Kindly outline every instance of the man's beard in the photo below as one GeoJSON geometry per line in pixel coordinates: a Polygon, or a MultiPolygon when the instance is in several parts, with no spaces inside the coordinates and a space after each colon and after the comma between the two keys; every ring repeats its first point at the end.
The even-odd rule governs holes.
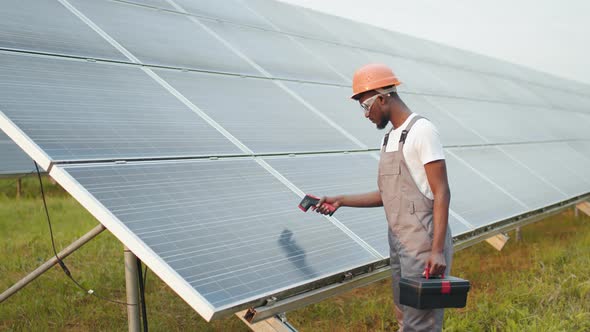
{"type": "Polygon", "coordinates": [[[386,128],[389,121],[388,119],[384,117],[384,118],[380,119],[382,120],[377,124],[376,123],[376,128],[380,130],[382,130],[386,128]]]}

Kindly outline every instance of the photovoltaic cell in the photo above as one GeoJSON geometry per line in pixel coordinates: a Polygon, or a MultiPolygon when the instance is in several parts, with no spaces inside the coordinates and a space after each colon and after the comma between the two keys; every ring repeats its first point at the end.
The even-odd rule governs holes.
{"type": "Polygon", "coordinates": [[[54,160],[113,159],[222,154],[241,154],[240,150],[152,79],[140,69],[136,67],[32,56],[1,54],[0,59],[0,110],[54,160]]]}
{"type": "MultiPolygon", "coordinates": [[[[120,222],[184,279],[217,310],[234,306],[267,294],[302,284],[376,261],[374,257],[331,223],[317,216],[303,213],[296,207],[301,199],[252,160],[219,160],[111,165],[67,166],[65,170],[120,222]]],[[[143,260],[149,266],[150,260],[143,260]]]]}
{"type": "Polygon", "coordinates": [[[359,147],[279,87],[272,80],[185,72],[162,70],[156,70],[159,75],[243,143],[255,153],[275,153],[358,149],[359,147]]]}
{"type": "Polygon", "coordinates": [[[187,15],[157,10],[150,8],[131,5],[119,2],[87,0],[71,0],[72,4],[143,63],[159,65],[243,74],[260,74],[253,67],[237,56],[228,48],[197,24],[191,21],[187,15]]]}
{"type": "Polygon", "coordinates": [[[3,0],[0,15],[0,48],[31,51],[95,58],[119,60],[125,60],[124,56],[56,0],[3,0]]]}

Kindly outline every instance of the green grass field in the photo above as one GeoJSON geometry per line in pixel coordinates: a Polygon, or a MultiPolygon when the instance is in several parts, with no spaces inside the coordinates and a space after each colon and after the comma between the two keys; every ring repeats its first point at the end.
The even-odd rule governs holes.
{"type": "MultiPolygon", "coordinates": [[[[466,308],[446,310],[445,331],[590,331],[590,218],[581,216],[577,218],[569,211],[522,229],[522,242],[509,241],[502,252],[497,252],[484,242],[456,253],[454,259],[453,274],[471,280],[472,286],[466,308]]],[[[59,268],[53,268],[0,305],[0,331],[122,331],[127,329],[126,307],[110,303],[86,294],[76,287],[59,268]]],[[[50,237],[36,178],[30,177],[23,180],[24,196],[16,201],[14,179],[0,179],[0,231],[4,238],[0,242],[0,288],[2,292],[52,255],[50,237]]],[[[396,329],[392,309],[389,280],[385,280],[288,314],[289,321],[301,331],[390,331],[396,329]]],[[[106,231],[65,260],[74,277],[86,287],[105,297],[125,301],[125,293],[122,245],[106,231]]],[[[208,324],[152,273],[147,274],[146,296],[149,322],[151,331],[249,331],[235,316],[208,324]]],[[[98,222],[64,191],[46,182],[49,207],[53,223],[58,251],[94,227],[98,222]]]]}

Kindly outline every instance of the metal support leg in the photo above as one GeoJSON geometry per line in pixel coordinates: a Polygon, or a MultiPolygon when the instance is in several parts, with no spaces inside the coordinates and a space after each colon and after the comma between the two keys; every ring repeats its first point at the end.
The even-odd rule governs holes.
{"type": "Polygon", "coordinates": [[[137,261],[137,257],[126,247],[124,249],[125,271],[127,301],[128,323],[129,332],[140,332],[140,322],[139,299],[139,285],[137,261]]]}
{"type": "Polygon", "coordinates": [[[22,195],[22,181],[20,177],[17,179],[16,186],[16,199],[20,199],[22,195]]]}
{"type": "Polygon", "coordinates": [[[519,227],[517,227],[515,231],[515,241],[518,242],[521,240],[521,228],[519,227]]]}
{"type": "MultiPolygon", "coordinates": [[[[0,295],[0,304],[4,301],[24,287],[36,278],[58,263],[58,259],[54,256],[25,277],[19,281],[0,295]]],[[[101,223],[83,236],[58,253],[58,257],[61,259],[65,258],[102,232],[106,229],[101,223]]]]}

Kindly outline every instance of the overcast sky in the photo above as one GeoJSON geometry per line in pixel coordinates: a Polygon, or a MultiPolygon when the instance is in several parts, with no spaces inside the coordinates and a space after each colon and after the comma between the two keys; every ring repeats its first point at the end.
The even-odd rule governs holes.
{"type": "Polygon", "coordinates": [[[294,4],[372,24],[389,29],[503,59],[564,77],[590,84],[590,1],[586,0],[559,1],[555,0],[410,0],[365,0],[361,1],[343,0],[281,0],[294,4]]]}

